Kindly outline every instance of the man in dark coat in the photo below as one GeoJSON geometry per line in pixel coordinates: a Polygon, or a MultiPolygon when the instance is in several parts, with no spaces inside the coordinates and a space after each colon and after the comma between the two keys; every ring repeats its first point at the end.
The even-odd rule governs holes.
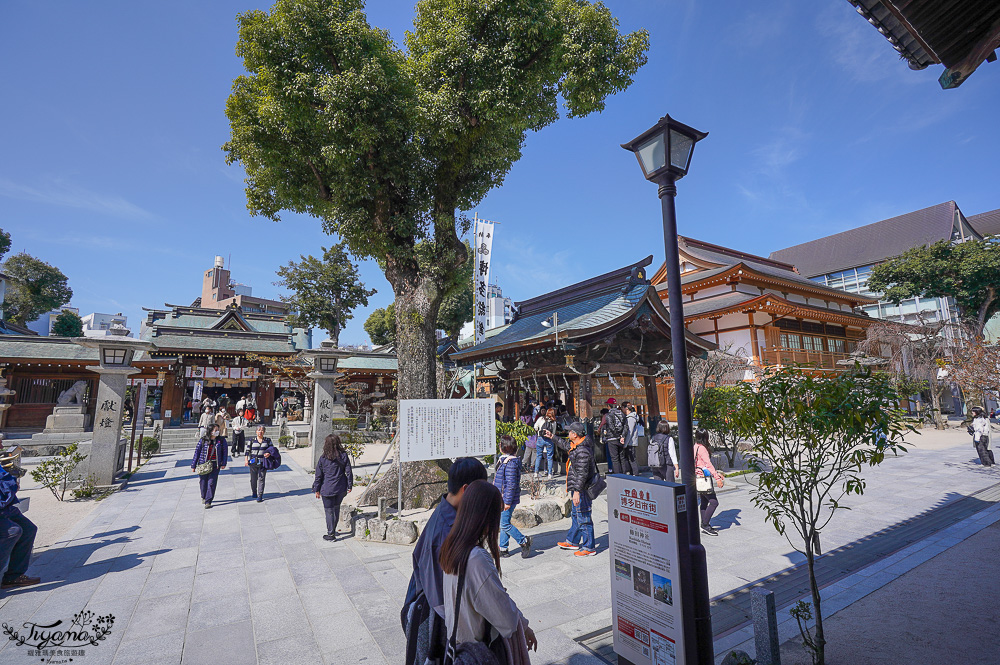
{"type": "Polygon", "coordinates": [[[595,536],[592,515],[592,501],[586,491],[591,479],[596,471],[596,466],[592,445],[586,435],[586,429],[583,423],[573,423],[567,428],[569,443],[562,439],[556,441],[557,446],[568,451],[567,490],[572,498],[573,506],[571,515],[572,521],[565,541],[558,543],[559,548],[575,551],[575,556],[596,556],[595,536]]]}
{"type": "Polygon", "coordinates": [[[422,665],[428,657],[442,657],[447,640],[444,618],[444,601],[442,592],[443,574],[439,560],[441,548],[454,523],[458,508],[466,487],[476,480],[487,480],[487,470],[476,458],[457,458],[452,464],[448,473],[448,493],[443,495],[437,507],[425,526],[414,548],[413,557],[413,571],[401,614],[401,621],[407,642],[405,665],[422,665]]]}

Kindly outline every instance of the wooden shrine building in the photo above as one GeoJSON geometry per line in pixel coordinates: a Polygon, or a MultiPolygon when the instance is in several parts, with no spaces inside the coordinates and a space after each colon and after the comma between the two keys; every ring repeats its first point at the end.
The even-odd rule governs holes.
{"type": "MultiPolygon", "coordinates": [[[[594,417],[609,397],[634,402],[642,413],[659,414],[655,377],[665,371],[671,362],[669,315],[656,290],[647,278],[645,268],[653,262],[651,256],[640,262],[517,304],[514,321],[481,343],[452,353],[451,359],[463,366],[486,362],[504,383],[505,415],[515,416],[529,396],[561,400],[571,415],[584,419],[594,417]]],[[[716,343],[685,332],[688,355],[701,355],[716,348],[716,343]]]]}

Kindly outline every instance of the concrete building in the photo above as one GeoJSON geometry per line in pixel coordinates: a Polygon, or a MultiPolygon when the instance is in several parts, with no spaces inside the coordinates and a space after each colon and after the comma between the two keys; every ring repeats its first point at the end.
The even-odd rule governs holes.
{"type": "Polygon", "coordinates": [[[26,328],[41,336],[50,336],[57,317],[64,311],[70,311],[79,315],[79,308],[66,305],[62,307],[55,309],[42,315],[37,319],[26,324],[26,328]]]}
{"type": "Polygon", "coordinates": [[[84,334],[85,337],[101,337],[109,335],[113,327],[119,327],[127,329],[127,317],[120,312],[115,314],[111,314],[95,312],[82,317],[84,334]]]}
{"type": "Polygon", "coordinates": [[[488,285],[486,304],[487,304],[487,321],[486,328],[489,329],[501,327],[512,322],[513,318],[513,301],[509,298],[503,296],[501,289],[496,283],[488,285]]]}
{"type": "Polygon", "coordinates": [[[252,286],[233,282],[229,270],[224,267],[224,257],[216,255],[213,268],[204,273],[201,297],[192,306],[207,309],[223,310],[233,304],[237,305],[244,313],[255,313],[286,316],[291,313],[289,305],[280,301],[252,296],[252,286]]]}
{"type": "MultiPolygon", "coordinates": [[[[770,254],[771,259],[791,264],[806,278],[833,288],[879,299],[881,294],[871,292],[867,287],[867,281],[873,266],[913,248],[944,240],[958,243],[996,233],[1000,228],[1000,210],[966,217],[954,201],[950,201],[776,251],[770,254]]],[[[956,321],[958,312],[949,298],[917,298],[904,299],[899,305],[883,300],[862,306],[863,311],[872,317],[914,323],[921,319],[926,322],[956,321]]]]}

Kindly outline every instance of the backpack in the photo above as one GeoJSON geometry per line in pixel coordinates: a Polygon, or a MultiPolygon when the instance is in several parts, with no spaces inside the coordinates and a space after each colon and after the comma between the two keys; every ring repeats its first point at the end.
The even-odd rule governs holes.
{"type": "Polygon", "coordinates": [[[605,441],[613,439],[619,439],[624,436],[625,428],[625,420],[624,415],[621,410],[617,408],[612,408],[606,415],[603,437],[605,441]]]}

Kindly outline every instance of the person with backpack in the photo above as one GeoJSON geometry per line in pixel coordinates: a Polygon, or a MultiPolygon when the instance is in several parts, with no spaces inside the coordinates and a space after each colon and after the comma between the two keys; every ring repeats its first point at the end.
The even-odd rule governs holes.
{"type": "Polygon", "coordinates": [[[258,502],[263,502],[266,475],[267,471],[277,468],[281,463],[280,453],[272,443],[271,439],[265,436],[266,428],[261,424],[256,430],[256,437],[251,441],[246,454],[245,466],[249,467],[250,473],[251,496],[258,502]]]}
{"type": "Polygon", "coordinates": [[[501,435],[499,443],[501,455],[497,462],[497,467],[494,479],[494,484],[501,492],[503,500],[503,510],[500,517],[500,532],[499,539],[500,557],[509,557],[508,545],[511,538],[520,545],[522,558],[527,558],[530,553],[531,537],[523,535],[511,522],[511,516],[520,499],[522,470],[520,458],[516,456],[517,446],[516,440],[511,435],[501,435]]]}
{"type": "Polygon", "coordinates": [[[641,429],[641,421],[634,405],[630,402],[623,402],[623,411],[625,414],[625,441],[624,448],[622,452],[624,465],[624,473],[631,475],[638,475],[639,471],[636,459],[636,452],[641,429]]]}
{"type": "Polygon", "coordinates": [[[554,456],[554,439],[557,428],[555,419],[556,413],[554,409],[550,408],[535,422],[536,438],[536,451],[534,471],[537,477],[540,470],[543,457],[547,460],[547,476],[551,478],[555,475],[554,456]]]}
{"type": "Polygon", "coordinates": [[[715,468],[711,461],[711,448],[709,442],[709,433],[705,428],[700,428],[695,432],[694,441],[695,472],[710,479],[707,490],[699,490],[701,521],[701,531],[707,535],[718,536],[718,531],[710,525],[710,521],[720,503],[710,480],[714,480],[721,489],[724,485],[724,475],[715,468]]]}
{"type": "Polygon", "coordinates": [[[413,569],[400,617],[407,644],[404,660],[405,665],[424,665],[426,660],[443,659],[448,636],[444,622],[444,599],[442,589],[443,573],[439,558],[444,541],[451,531],[467,488],[474,482],[488,479],[487,470],[480,461],[472,457],[454,459],[448,471],[447,493],[443,495],[416,542],[412,557],[413,569]]]}
{"type": "Polygon", "coordinates": [[[566,488],[572,499],[571,526],[564,541],[557,543],[560,548],[566,550],[575,550],[575,556],[596,556],[594,527],[592,515],[592,500],[587,492],[591,480],[597,472],[595,459],[591,444],[587,439],[585,424],[578,422],[569,425],[568,430],[569,443],[561,439],[557,440],[561,448],[568,450],[568,460],[566,488]]]}
{"type": "Polygon", "coordinates": [[[443,574],[444,619],[449,636],[448,647],[453,665],[475,665],[493,663],[525,662],[528,650],[537,648],[537,640],[526,619],[501,583],[500,549],[498,543],[499,522],[503,501],[500,491],[485,480],[477,480],[469,485],[457,513],[454,525],[442,546],[439,559],[443,574]]]}
{"type": "Polygon", "coordinates": [[[973,442],[980,459],[981,463],[984,467],[989,467],[993,465],[995,459],[993,451],[989,449],[990,439],[990,421],[986,416],[984,410],[978,406],[972,407],[973,419],[972,423],[969,427],[970,432],[973,436],[973,442]]]}
{"type": "Polygon", "coordinates": [[[191,466],[192,472],[199,473],[199,479],[201,498],[206,509],[211,509],[220,471],[225,469],[227,462],[227,446],[225,438],[221,436],[218,425],[213,425],[210,429],[208,434],[202,437],[196,446],[191,466]]]}
{"type": "Polygon", "coordinates": [[[324,540],[332,541],[336,539],[336,533],[342,501],[352,489],[354,480],[350,459],[343,447],[340,437],[330,433],[325,439],[323,453],[316,465],[313,488],[316,498],[322,500],[326,517],[327,533],[323,536],[324,540]]]}
{"type": "Polygon", "coordinates": [[[679,467],[675,442],[670,433],[670,424],[668,420],[662,419],[656,424],[656,432],[650,440],[648,447],[648,457],[650,468],[654,478],[670,482],[674,481],[679,467]]]}
{"type": "Polygon", "coordinates": [[[618,408],[616,399],[612,397],[607,400],[608,411],[603,418],[600,429],[600,439],[607,446],[609,453],[609,472],[614,473],[634,475],[629,472],[631,465],[627,462],[626,441],[626,419],[622,411],[618,408]]]}

